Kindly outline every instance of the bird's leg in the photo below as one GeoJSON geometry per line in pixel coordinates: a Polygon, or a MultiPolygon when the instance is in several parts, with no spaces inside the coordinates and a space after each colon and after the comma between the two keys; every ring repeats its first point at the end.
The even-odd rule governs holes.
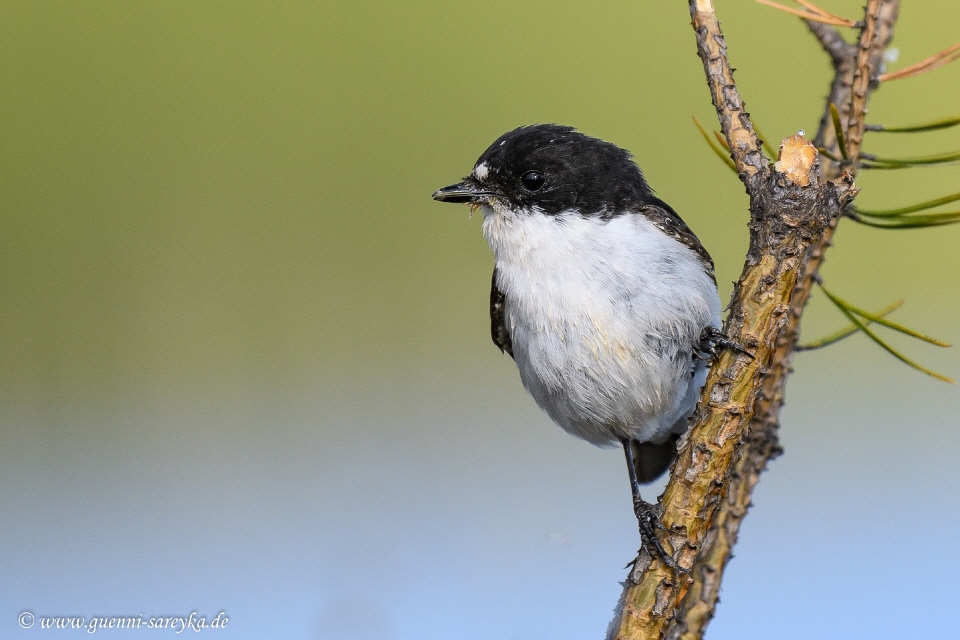
{"type": "Polygon", "coordinates": [[[706,326],[701,333],[695,356],[703,360],[714,359],[718,357],[718,348],[724,348],[746,355],[751,359],[755,358],[753,354],[737,342],[729,337],[718,328],[711,326],[706,326]]]}
{"type": "Polygon", "coordinates": [[[622,444],[624,449],[630,480],[635,514],[638,520],[641,543],[651,556],[659,557],[666,564],[675,570],[680,570],[673,558],[665,551],[656,534],[656,529],[666,530],[659,518],[659,512],[658,507],[643,500],[640,494],[640,483],[638,478],[632,440],[622,439],[622,444]]]}

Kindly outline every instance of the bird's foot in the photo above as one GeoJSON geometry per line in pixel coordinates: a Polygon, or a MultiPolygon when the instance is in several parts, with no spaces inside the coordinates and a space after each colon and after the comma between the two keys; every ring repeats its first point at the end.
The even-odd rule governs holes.
{"type": "MultiPolygon", "coordinates": [[[[685,572],[682,568],[678,566],[673,557],[665,551],[656,534],[656,530],[667,531],[666,527],[660,522],[660,508],[641,499],[634,499],[634,510],[638,521],[642,547],[653,557],[657,557],[676,572],[685,572]]],[[[635,565],[639,557],[626,566],[635,565]]]]}
{"type": "Polygon", "coordinates": [[[701,333],[696,355],[703,360],[716,359],[719,355],[719,348],[728,349],[745,355],[751,359],[754,359],[754,354],[749,351],[736,341],[730,338],[718,328],[711,326],[707,326],[701,333]]]}

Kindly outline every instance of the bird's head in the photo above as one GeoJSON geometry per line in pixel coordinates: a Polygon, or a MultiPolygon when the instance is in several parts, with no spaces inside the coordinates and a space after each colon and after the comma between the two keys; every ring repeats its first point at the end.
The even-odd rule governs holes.
{"type": "Polygon", "coordinates": [[[478,159],[471,173],[460,182],[437,190],[432,197],[438,201],[470,204],[473,208],[486,204],[493,209],[554,215],[573,211],[585,216],[607,218],[638,208],[655,197],[629,152],[611,143],[587,136],[568,126],[552,124],[540,124],[520,127],[502,135],[478,159]]]}

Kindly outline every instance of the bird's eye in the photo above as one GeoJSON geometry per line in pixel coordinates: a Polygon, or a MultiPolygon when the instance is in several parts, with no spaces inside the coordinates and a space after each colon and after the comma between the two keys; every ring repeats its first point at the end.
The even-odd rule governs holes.
{"type": "Polygon", "coordinates": [[[538,171],[527,171],[521,178],[521,183],[524,189],[528,191],[533,192],[540,190],[544,186],[546,178],[545,178],[544,174],[538,171]]]}

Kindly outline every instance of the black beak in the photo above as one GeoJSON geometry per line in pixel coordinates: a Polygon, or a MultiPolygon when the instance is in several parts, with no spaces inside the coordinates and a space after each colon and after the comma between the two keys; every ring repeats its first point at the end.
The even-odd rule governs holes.
{"type": "Polygon", "coordinates": [[[492,192],[484,190],[469,181],[465,181],[442,188],[433,193],[433,199],[444,202],[478,204],[485,202],[487,198],[496,195],[492,192]]]}

